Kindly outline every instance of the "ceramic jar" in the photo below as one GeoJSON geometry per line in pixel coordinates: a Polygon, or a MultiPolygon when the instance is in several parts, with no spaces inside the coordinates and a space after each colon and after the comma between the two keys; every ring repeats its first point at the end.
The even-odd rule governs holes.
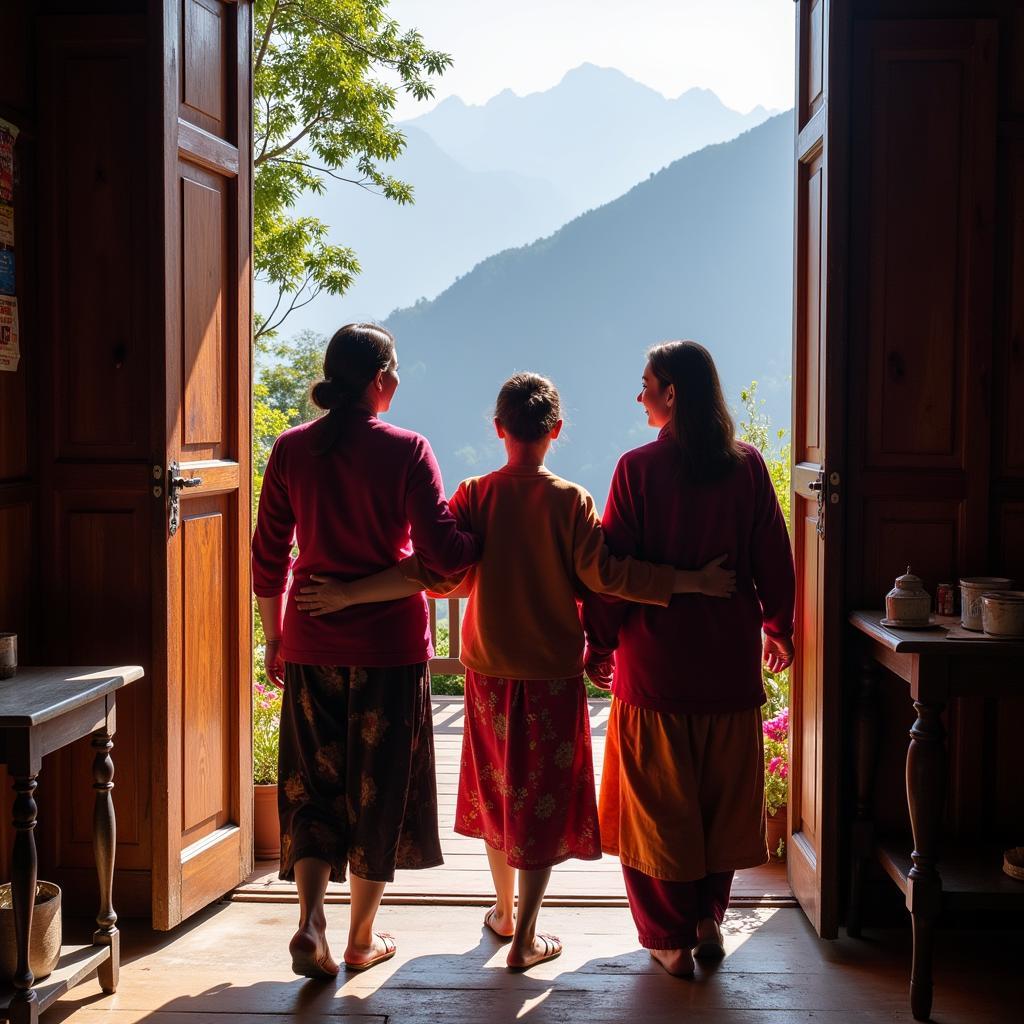
{"type": "Polygon", "coordinates": [[[998,577],[971,577],[960,579],[961,593],[961,624],[964,629],[979,632],[983,630],[981,598],[983,594],[992,591],[1008,590],[1012,583],[1011,579],[998,577]]]}
{"type": "Polygon", "coordinates": [[[1007,591],[987,592],[981,597],[981,612],[983,632],[987,635],[1001,637],[1024,637],[1024,591],[1007,591]]]}
{"type": "Polygon", "coordinates": [[[912,626],[928,624],[931,607],[931,597],[923,587],[921,579],[911,573],[908,565],[906,573],[896,579],[895,586],[886,597],[886,616],[890,623],[912,626]]]}

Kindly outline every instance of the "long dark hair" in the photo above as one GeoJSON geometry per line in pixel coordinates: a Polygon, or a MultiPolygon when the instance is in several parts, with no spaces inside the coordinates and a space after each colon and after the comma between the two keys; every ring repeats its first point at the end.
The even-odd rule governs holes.
{"type": "Polygon", "coordinates": [[[380,325],[365,323],[352,323],[339,328],[328,343],[324,358],[324,378],[311,386],[310,397],[314,404],[328,413],[316,426],[317,435],[315,450],[318,454],[325,454],[334,447],[342,436],[347,416],[361,401],[368,386],[380,371],[393,367],[395,363],[395,340],[390,331],[380,325]]]}
{"type": "Polygon", "coordinates": [[[672,415],[672,432],[680,453],[682,468],[687,479],[695,483],[710,482],[727,476],[745,457],[736,441],[734,423],[724,398],[714,361],[706,348],[695,341],[671,341],[652,347],[647,354],[651,370],[663,388],[671,384],[676,392],[672,415]]]}

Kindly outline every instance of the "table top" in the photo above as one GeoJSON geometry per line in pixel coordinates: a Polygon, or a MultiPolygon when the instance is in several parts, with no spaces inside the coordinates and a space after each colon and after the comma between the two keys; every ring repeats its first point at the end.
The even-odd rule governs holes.
{"type": "Polygon", "coordinates": [[[116,690],[142,677],[144,673],[140,666],[129,665],[114,667],[79,666],[41,667],[19,667],[14,677],[0,681],[0,728],[28,728],[58,717],[116,690]]]}
{"type": "Polygon", "coordinates": [[[926,629],[900,629],[881,625],[884,611],[853,611],[848,619],[855,628],[895,653],[989,657],[1024,658],[1024,639],[1007,640],[991,638],[979,633],[970,639],[951,638],[947,635],[960,627],[959,616],[935,616],[935,625],[926,629]]]}

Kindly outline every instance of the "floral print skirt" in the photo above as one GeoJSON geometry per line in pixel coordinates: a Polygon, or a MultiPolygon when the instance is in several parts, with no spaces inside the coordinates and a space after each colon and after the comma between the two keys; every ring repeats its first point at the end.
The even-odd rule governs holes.
{"type": "Polygon", "coordinates": [[[330,863],[332,881],[344,881],[347,864],[355,875],[373,881],[393,881],[395,869],[438,867],[443,862],[439,840],[429,670],[426,664],[382,668],[332,667],[287,663],[280,732],[278,800],[281,830],[281,879],[293,881],[295,861],[311,856],[330,863]]]}
{"type": "Polygon", "coordinates": [[[484,839],[491,847],[504,851],[510,866],[528,870],[545,868],[570,858],[595,861],[601,857],[588,709],[582,676],[556,680],[516,680],[491,677],[466,670],[466,710],[455,831],[466,836],[484,839]]]}

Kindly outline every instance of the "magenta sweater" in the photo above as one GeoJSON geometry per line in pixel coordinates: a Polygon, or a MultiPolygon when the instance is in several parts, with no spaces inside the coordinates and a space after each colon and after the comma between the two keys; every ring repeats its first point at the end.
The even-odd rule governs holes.
{"type": "MultiPolygon", "coordinates": [[[[302,587],[313,573],[356,579],[393,566],[414,551],[426,567],[445,576],[457,573],[478,560],[481,548],[476,536],[459,530],[446,502],[440,471],[426,438],[365,413],[353,413],[337,446],[327,455],[314,454],[316,424],[305,424],[282,433],[274,445],[264,479],[252,549],[253,589],[258,596],[277,597],[291,587],[302,587]],[[293,538],[299,552],[292,563],[293,538]]],[[[283,625],[282,656],[286,661],[302,664],[380,667],[420,663],[432,657],[426,599],[422,593],[399,600],[351,607],[319,618],[300,611],[288,599],[283,625]]]]}
{"type": "Polygon", "coordinates": [[[787,529],[765,463],[756,448],[743,444],[747,459],[725,479],[711,484],[691,485],[682,480],[674,441],[663,431],[657,440],[623,455],[615,470],[602,522],[611,552],[694,570],[723,552],[730,554],[725,565],[737,571],[737,592],[728,600],[696,594],[676,594],[668,607],[634,604],[588,594],[583,605],[589,644],[598,652],[615,651],[614,696],[636,706],[671,713],[711,713],[737,711],[759,706],[765,699],[761,675],[761,631],[778,636],[792,635],[795,591],[794,569],[787,529]]]}

